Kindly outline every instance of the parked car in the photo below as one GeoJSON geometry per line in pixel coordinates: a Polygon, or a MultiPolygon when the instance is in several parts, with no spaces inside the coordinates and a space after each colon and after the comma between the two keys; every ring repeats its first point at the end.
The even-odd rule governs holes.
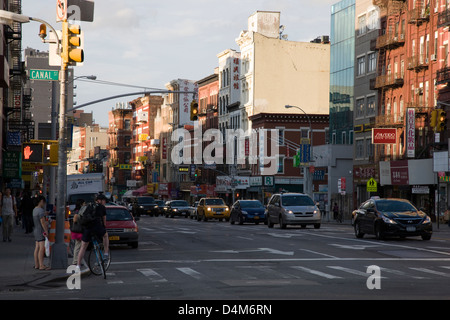
{"type": "Polygon", "coordinates": [[[258,224],[265,221],[265,209],[259,200],[237,200],[233,205],[231,209],[230,218],[230,223],[233,224],[237,222],[242,225],[245,222],[250,222],[258,224]]]}
{"type": "Polygon", "coordinates": [[[288,225],[300,225],[304,228],[308,225],[313,225],[316,229],[320,228],[321,222],[321,213],[320,211],[310,196],[300,193],[279,193],[277,194],[273,194],[268,203],[267,208],[267,213],[268,227],[273,228],[274,224],[280,224],[280,228],[284,229],[288,225]]]}
{"type": "Polygon", "coordinates": [[[208,219],[212,218],[229,221],[230,215],[230,211],[228,207],[222,198],[201,198],[197,207],[197,220],[199,221],[203,219],[203,221],[207,221],[208,219]]]}
{"type": "Polygon", "coordinates": [[[398,236],[402,237],[417,236],[421,236],[423,240],[430,240],[432,235],[432,226],[431,219],[423,212],[415,207],[412,203],[407,200],[401,199],[370,199],[365,202],[356,210],[352,214],[354,221],[354,229],[356,238],[361,238],[366,234],[374,234],[377,239],[382,239],[387,236],[398,236]]]}
{"type": "Polygon", "coordinates": [[[139,236],[138,231],[138,227],[136,221],[140,219],[138,218],[135,219],[131,213],[126,207],[122,206],[113,205],[111,206],[106,206],[106,229],[108,233],[110,244],[125,244],[129,245],[134,248],[138,248],[138,240],[139,236]]]}
{"type": "Polygon", "coordinates": [[[133,198],[132,211],[133,215],[138,217],[139,216],[145,214],[152,216],[158,213],[158,208],[156,208],[156,204],[154,198],[150,196],[141,196],[134,199],[133,198]]]}
{"type": "Polygon", "coordinates": [[[166,218],[169,217],[173,218],[175,216],[184,216],[186,219],[190,215],[192,207],[190,207],[187,201],[183,200],[174,200],[166,202],[165,213],[166,218]]]}

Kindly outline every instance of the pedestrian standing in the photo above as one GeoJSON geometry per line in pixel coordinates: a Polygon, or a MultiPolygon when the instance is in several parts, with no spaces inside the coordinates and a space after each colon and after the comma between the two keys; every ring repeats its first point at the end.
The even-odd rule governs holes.
{"type": "Polygon", "coordinates": [[[14,221],[17,216],[17,209],[15,199],[11,194],[11,189],[6,188],[5,193],[2,198],[1,205],[1,214],[3,221],[3,241],[6,242],[6,241],[11,242],[11,236],[13,231],[14,221]]]}
{"type": "Polygon", "coordinates": [[[82,206],[85,205],[85,201],[82,199],[78,199],[73,214],[73,222],[71,228],[71,239],[74,241],[73,258],[72,264],[77,266],[78,262],[78,257],[81,246],[81,241],[83,232],[83,228],[81,224],[80,218],[78,213],[82,206]]]}
{"type": "Polygon", "coordinates": [[[336,202],[334,203],[333,212],[334,220],[337,220],[339,212],[339,208],[336,202]]]}
{"type": "Polygon", "coordinates": [[[34,202],[32,199],[29,191],[25,191],[21,202],[22,220],[23,225],[25,229],[25,233],[28,234],[32,232],[33,230],[33,215],[32,217],[34,206],[34,202]]]}
{"type": "Polygon", "coordinates": [[[45,239],[48,234],[48,225],[45,216],[45,210],[46,202],[45,197],[39,195],[36,199],[36,206],[33,210],[33,219],[35,227],[34,230],[35,245],[34,258],[35,263],[34,268],[38,270],[50,270],[50,267],[44,266],[45,247],[45,239]]]}

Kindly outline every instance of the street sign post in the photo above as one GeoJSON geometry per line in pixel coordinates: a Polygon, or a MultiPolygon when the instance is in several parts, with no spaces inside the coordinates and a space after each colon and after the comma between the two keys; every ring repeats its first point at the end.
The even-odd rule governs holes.
{"type": "Polygon", "coordinates": [[[59,71],[57,70],[34,69],[33,69],[29,69],[29,76],[30,80],[34,80],[53,81],[59,81],[59,71]]]}

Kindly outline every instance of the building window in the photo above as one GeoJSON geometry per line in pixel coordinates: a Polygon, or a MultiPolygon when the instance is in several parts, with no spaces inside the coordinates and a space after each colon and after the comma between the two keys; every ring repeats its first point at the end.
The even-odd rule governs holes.
{"type": "Polygon", "coordinates": [[[368,54],[368,72],[375,72],[376,70],[377,65],[376,58],[376,53],[374,52],[368,54]]]}
{"type": "Polygon", "coordinates": [[[367,116],[375,116],[376,114],[375,97],[376,96],[370,96],[368,97],[367,98],[367,116]]]}
{"type": "Polygon", "coordinates": [[[366,16],[365,14],[358,17],[358,26],[357,35],[364,35],[362,34],[366,33],[366,29],[367,25],[366,20],[366,16]]]}
{"type": "Polygon", "coordinates": [[[356,100],[356,118],[359,118],[364,117],[364,98],[361,98],[356,100]]]}
{"type": "Polygon", "coordinates": [[[278,158],[278,169],[277,173],[282,174],[284,173],[284,161],[285,157],[281,155],[278,158]]]}
{"type": "Polygon", "coordinates": [[[365,56],[357,58],[357,76],[360,76],[365,74],[365,56]]]}
{"type": "Polygon", "coordinates": [[[363,159],[364,157],[364,140],[362,139],[357,139],[355,142],[355,149],[356,153],[355,155],[356,159],[363,159]]]}

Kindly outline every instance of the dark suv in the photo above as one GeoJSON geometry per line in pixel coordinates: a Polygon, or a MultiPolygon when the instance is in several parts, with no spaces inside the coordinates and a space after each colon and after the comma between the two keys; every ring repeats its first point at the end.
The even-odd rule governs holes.
{"type": "Polygon", "coordinates": [[[157,205],[153,197],[149,196],[142,196],[140,197],[136,197],[133,201],[132,208],[132,212],[134,216],[139,216],[142,214],[147,214],[151,216],[156,215],[159,213],[157,205]]]}
{"type": "Polygon", "coordinates": [[[300,193],[280,193],[272,195],[267,206],[267,217],[268,227],[272,228],[274,224],[280,224],[280,228],[284,229],[288,225],[300,225],[305,228],[307,224],[313,225],[316,229],[320,228],[321,222],[321,213],[318,207],[314,203],[314,201],[308,195],[300,193]]]}

